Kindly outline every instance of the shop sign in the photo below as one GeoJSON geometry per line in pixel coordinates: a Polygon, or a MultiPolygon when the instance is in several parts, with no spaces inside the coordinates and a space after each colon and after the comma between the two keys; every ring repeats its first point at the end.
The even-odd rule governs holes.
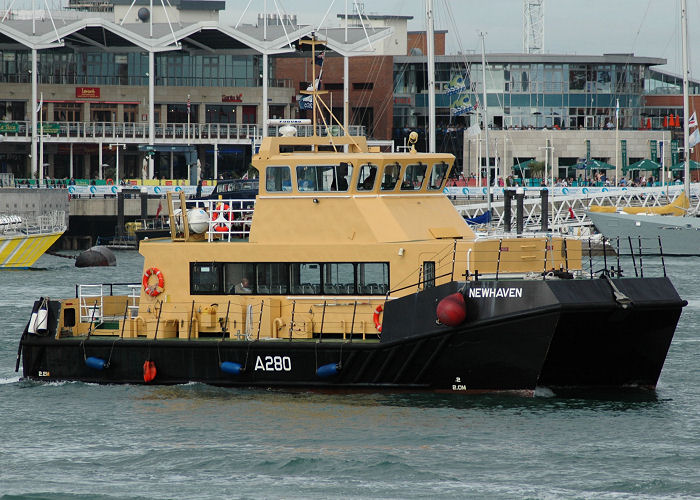
{"type": "Polygon", "coordinates": [[[42,133],[54,134],[58,134],[60,130],[60,125],[59,123],[55,123],[47,122],[49,123],[44,123],[40,124],[40,130],[44,132],[42,133]]]}
{"type": "Polygon", "coordinates": [[[243,102],[243,94],[239,94],[229,95],[222,94],[221,99],[222,102],[235,102],[239,103],[243,102]]]}
{"type": "Polygon", "coordinates": [[[395,97],[394,100],[394,104],[397,105],[402,105],[413,106],[412,98],[410,97],[395,97]]]}
{"type": "Polygon", "coordinates": [[[100,98],[100,87],[76,87],[76,98],[100,98]]]}
{"type": "Polygon", "coordinates": [[[126,55],[115,55],[115,64],[128,64],[128,56],[126,55]]]}
{"type": "Polygon", "coordinates": [[[3,52],[3,61],[6,62],[15,62],[16,58],[16,54],[13,52],[3,52]]]}
{"type": "Polygon", "coordinates": [[[19,133],[19,124],[15,122],[0,122],[0,133],[19,133]]]}

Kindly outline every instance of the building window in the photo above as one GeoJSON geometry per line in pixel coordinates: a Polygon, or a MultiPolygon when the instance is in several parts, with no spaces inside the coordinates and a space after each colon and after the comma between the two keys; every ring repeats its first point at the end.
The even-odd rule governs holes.
{"type": "Polygon", "coordinates": [[[236,123],[236,106],[230,105],[206,105],[205,112],[205,123],[228,123],[232,124],[236,123]]]}
{"type": "Polygon", "coordinates": [[[247,105],[242,107],[242,124],[257,124],[257,106],[251,105],[247,105]]]}
{"type": "Polygon", "coordinates": [[[81,121],[81,117],[82,103],[54,103],[54,115],[53,120],[60,122],[77,122],[81,121]]]}
{"type": "Polygon", "coordinates": [[[353,83],[353,90],[372,90],[375,83],[371,82],[360,82],[358,83],[353,83]]]}

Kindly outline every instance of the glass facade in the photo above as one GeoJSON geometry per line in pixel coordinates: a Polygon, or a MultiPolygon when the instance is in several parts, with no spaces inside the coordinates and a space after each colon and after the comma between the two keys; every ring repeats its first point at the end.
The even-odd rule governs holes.
{"type": "MultiPolygon", "coordinates": [[[[620,99],[622,127],[635,128],[641,125],[643,103],[641,98],[645,91],[649,68],[647,64],[637,63],[618,64],[608,63],[549,63],[521,61],[508,63],[492,62],[486,68],[486,90],[490,126],[494,128],[605,128],[613,118],[616,100],[620,99]]],[[[476,122],[476,113],[460,116],[450,116],[450,106],[458,96],[450,96],[444,91],[453,77],[462,75],[471,103],[480,102],[484,87],[481,63],[467,64],[460,62],[436,62],[436,104],[437,124],[440,129],[448,129],[453,126],[467,126],[476,122]]],[[[394,65],[394,97],[414,96],[416,106],[395,104],[394,129],[425,127],[427,119],[427,84],[425,60],[413,62],[397,61],[394,65]]]]}
{"type": "MultiPolygon", "coordinates": [[[[93,85],[148,85],[148,54],[136,52],[118,53],[99,51],[75,51],[68,49],[54,49],[38,52],[38,67],[40,84],[93,85]]],[[[178,51],[155,54],[156,86],[235,87],[254,87],[262,85],[260,78],[262,57],[258,55],[201,55],[178,51]]],[[[30,83],[31,52],[27,50],[21,51],[0,49],[0,60],[2,64],[0,74],[0,83],[30,83]]],[[[273,86],[281,82],[270,81],[273,86]]],[[[270,67],[272,77],[274,68],[270,67]]]]}

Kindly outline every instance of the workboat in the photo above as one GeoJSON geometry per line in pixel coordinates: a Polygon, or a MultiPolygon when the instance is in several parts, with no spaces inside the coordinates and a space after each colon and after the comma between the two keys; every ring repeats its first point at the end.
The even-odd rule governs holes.
{"type": "Polygon", "coordinates": [[[17,364],[26,379],[49,381],[68,380],[96,383],[175,384],[198,382],[215,385],[340,390],[392,390],[464,392],[507,391],[532,395],[536,387],[655,387],[684,304],[668,277],[620,278],[605,272],[594,280],[582,271],[582,242],[553,236],[478,239],[443,193],[455,157],[444,153],[384,153],[368,146],[365,137],[339,136],[296,137],[289,129],[283,137],[265,137],[252,163],[259,175],[259,190],[253,210],[249,200],[189,200],[168,195],[171,238],[142,242],[139,251],[145,258],[142,279],[118,293],[119,285],[79,285],[73,298],[59,299],[44,297],[37,300],[21,338],[17,364]]]}
{"type": "Polygon", "coordinates": [[[65,211],[53,211],[34,217],[28,217],[17,215],[0,215],[0,269],[22,269],[31,267],[58,239],[67,230],[65,211]]]}

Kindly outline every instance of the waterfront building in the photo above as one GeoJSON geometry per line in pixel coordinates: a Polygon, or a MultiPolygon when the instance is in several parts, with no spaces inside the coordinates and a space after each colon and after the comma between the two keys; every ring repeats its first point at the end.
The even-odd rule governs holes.
{"type": "MultiPolygon", "coordinates": [[[[298,40],[309,36],[314,28],[297,24],[296,16],[259,16],[257,25],[229,26],[218,19],[225,2],[214,0],[181,1],[149,13],[146,1],[117,0],[108,4],[78,0],[70,2],[71,12],[51,12],[61,21],[55,25],[47,15],[35,20],[15,13],[0,24],[0,171],[24,177],[107,179],[128,178],[177,178],[239,176],[247,170],[253,149],[264,131],[266,118],[295,118],[309,116],[299,108],[300,93],[311,83],[311,64],[300,54],[298,40]],[[37,102],[42,101],[40,112],[33,112],[37,102]]],[[[486,71],[487,123],[492,131],[489,164],[505,166],[506,172],[526,159],[544,159],[545,151],[562,176],[571,173],[566,169],[588,155],[612,163],[653,155],[653,142],[664,141],[669,156],[682,127],[676,120],[682,113],[680,77],[657,70],[666,60],[625,54],[583,55],[524,54],[488,54],[486,71]],[[613,130],[619,100],[619,143],[604,134],[613,130]]],[[[338,16],[342,27],[321,30],[329,39],[320,87],[330,93],[324,98],[340,121],[349,123],[352,133],[363,133],[380,144],[402,145],[412,129],[420,132],[419,149],[426,150],[427,105],[426,46],[424,33],[407,30],[408,15],[338,16]],[[365,30],[373,41],[365,42],[365,30]]],[[[464,134],[469,125],[485,126],[478,113],[483,87],[480,54],[445,55],[446,30],[435,32],[438,150],[454,153],[465,174],[483,174],[487,160],[477,160],[480,138],[464,134]],[[452,95],[448,88],[455,77],[461,77],[465,90],[452,95]],[[458,98],[475,108],[463,114],[453,113],[458,98]]],[[[691,82],[691,94],[700,94],[698,82],[691,82]]]]}

